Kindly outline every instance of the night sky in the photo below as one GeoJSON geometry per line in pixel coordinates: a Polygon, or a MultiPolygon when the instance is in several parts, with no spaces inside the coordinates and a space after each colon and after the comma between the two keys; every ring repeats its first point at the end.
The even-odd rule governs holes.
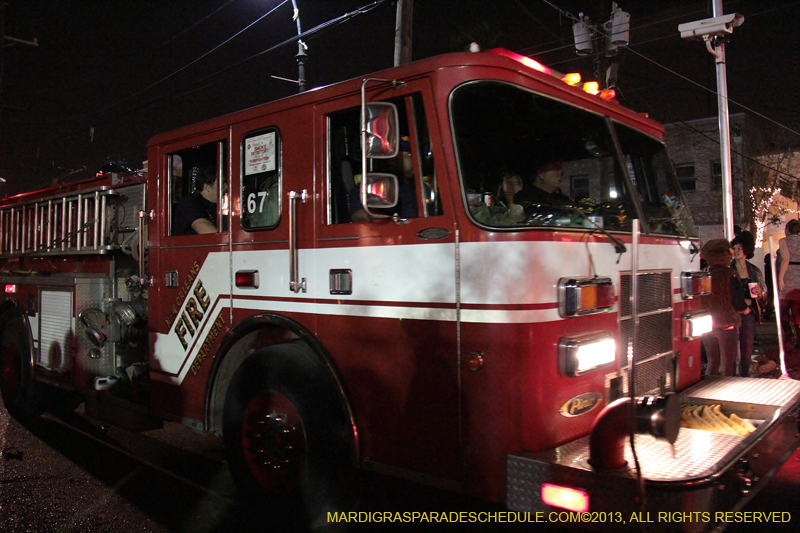
{"type": "MultiPolygon", "coordinates": [[[[108,160],[125,160],[131,167],[140,168],[148,138],[157,133],[296,93],[296,85],[269,77],[297,78],[296,43],[259,54],[297,34],[290,1],[269,0],[6,0],[5,35],[28,41],[38,39],[39,47],[16,45],[3,48],[2,109],[0,113],[0,175],[8,181],[0,187],[0,195],[21,192],[58,178],[71,179],[92,175],[108,160]],[[274,12],[248,29],[243,29],[277,6],[274,12]]],[[[677,24],[712,17],[711,0],[620,0],[620,7],[631,14],[631,48],[619,51],[618,100],[665,123],[717,115],[716,95],[702,87],[716,90],[714,61],[702,42],[682,41],[677,24]]],[[[415,59],[462,49],[475,39],[485,49],[499,45],[533,57],[562,72],[580,71],[584,79],[593,78],[592,60],[573,53],[572,18],[582,11],[598,23],[610,18],[611,1],[592,0],[414,0],[413,55],[415,59]]],[[[724,11],[742,13],[746,19],[726,44],[730,112],[755,112],[790,128],[789,141],[800,145],[800,40],[797,29],[800,7],[797,0],[726,0],[724,11]]],[[[392,66],[393,59],[395,4],[387,0],[368,12],[307,37],[309,59],[306,74],[310,87],[328,84],[392,66]]],[[[303,31],[374,2],[370,0],[297,0],[303,31]]]]}

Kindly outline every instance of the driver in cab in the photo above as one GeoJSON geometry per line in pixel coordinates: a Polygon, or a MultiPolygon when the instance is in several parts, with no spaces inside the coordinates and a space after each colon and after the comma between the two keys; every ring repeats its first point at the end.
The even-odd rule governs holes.
{"type": "Polygon", "coordinates": [[[514,203],[525,205],[532,204],[536,204],[554,206],[560,206],[572,203],[571,199],[562,193],[560,188],[562,183],[563,176],[562,163],[559,161],[550,161],[537,168],[535,178],[531,181],[526,181],[522,189],[517,192],[514,196],[514,203]]]}

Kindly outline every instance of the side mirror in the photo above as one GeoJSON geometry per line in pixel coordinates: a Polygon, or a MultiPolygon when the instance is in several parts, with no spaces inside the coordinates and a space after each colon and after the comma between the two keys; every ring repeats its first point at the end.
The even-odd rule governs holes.
{"type": "Polygon", "coordinates": [[[398,201],[399,189],[398,179],[394,174],[376,173],[369,173],[366,180],[367,198],[367,207],[370,209],[383,209],[395,207],[398,201]]]}
{"type": "Polygon", "coordinates": [[[381,159],[394,157],[398,154],[399,138],[398,126],[399,122],[397,107],[393,104],[386,102],[366,104],[363,110],[365,120],[366,138],[366,157],[381,159]]]}

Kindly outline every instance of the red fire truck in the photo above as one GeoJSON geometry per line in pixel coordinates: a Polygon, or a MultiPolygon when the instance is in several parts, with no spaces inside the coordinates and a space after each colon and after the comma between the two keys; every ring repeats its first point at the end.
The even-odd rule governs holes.
{"type": "MultiPolygon", "coordinates": [[[[710,320],[702,299],[710,284],[699,266],[698,239],[663,144],[663,130],[657,123],[526,58],[504,50],[439,56],[303,93],[153,137],[142,171],[115,172],[6,199],[0,205],[0,322],[3,401],[13,414],[24,417],[52,404],[73,407],[84,401],[86,415],[136,430],[151,429],[172,420],[224,440],[230,470],[243,490],[266,499],[300,495],[321,499],[338,491],[341,473],[353,467],[441,486],[527,511],[562,510],[621,513],[641,510],[691,512],[737,510],[796,448],[800,384],[794,381],[702,377],[699,336],[710,320]],[[745,437],[677,427],[677,398],[684,404],[712,405],[751,421],[757,430],[745,437]],[[186,204],[194,202],[214,232],[185,234],[179,222],[186,204]]],[[[682,525],[688,530],[715,527],[712,520],[682,525]]]]}

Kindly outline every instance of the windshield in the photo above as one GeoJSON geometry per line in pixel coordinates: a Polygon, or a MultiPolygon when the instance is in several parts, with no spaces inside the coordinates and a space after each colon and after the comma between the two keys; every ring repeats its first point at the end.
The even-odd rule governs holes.
{"type": "Polygon", "coordinates": [[[603,117],[515,86],[498,82],[476,82],[461,86],[454,93],[450,104],[464,200],[474,221],[481,225],[497,228],[560,227],[630,231],[632,219],[637,215],[633,201],[653,203],[644,211],[660,221],[648,226],[649,230],[674,234],[693,234],[693,229],[684,208],[679,188],[668,185],[675,182],[672,169],[662,145],[631,129],[620,127],[628,169],[638,190],[649,193],[632,195],[625,184],[607,121],[603,117]],[[681,223],[670,223],[679,212],[681,223]],[[665,201],[675,206],[671,211],[665,201]]]}
{"type": "Polygon", "coordinates": [[[616,130],[631,180],[637,191],[637,197],[641,203],[649,231],[653,233],[696,237],[697,233],[686,205],[666,150],[662,144],[624,125],[616,124],[616,130]]]}

